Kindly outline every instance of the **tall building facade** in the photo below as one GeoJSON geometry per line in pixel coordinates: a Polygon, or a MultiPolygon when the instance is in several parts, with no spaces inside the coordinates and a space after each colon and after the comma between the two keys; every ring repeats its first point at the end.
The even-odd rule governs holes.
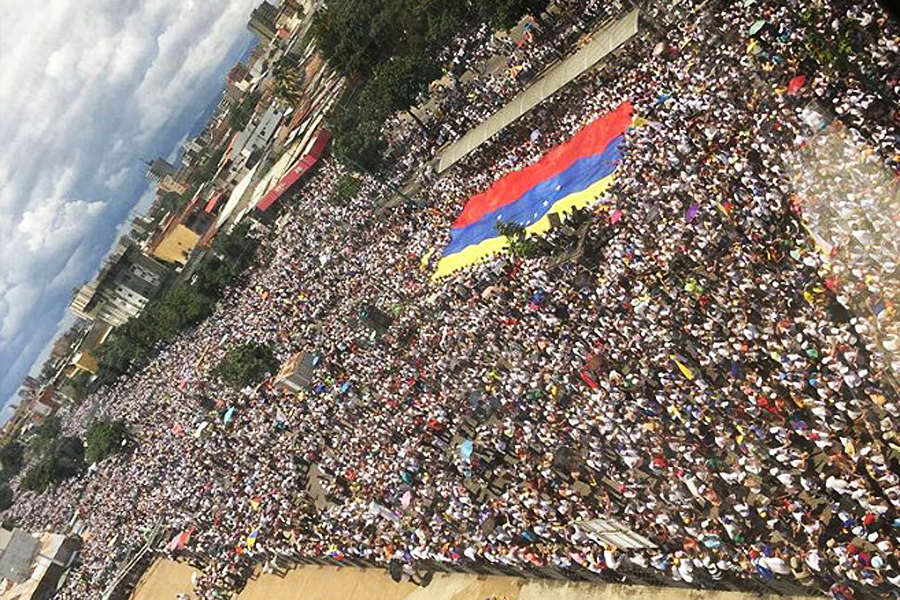
{"type": "Polygon", "coordinates": [[[147,168],[146,176],[153,180],[158,181],[175,172],[175,167],[165,159],[160,157],[152,161],[146,162],[147,168]]]}
{"type": "Polygon", "coordinates": [[[109,258],[95,280],[86,284],[77,290],[69,306],[71,312],[80,317],[92,321],[100,320],[113,326],[122,325],[131,318],[138,315],[159,290],[170,271],[169,267],[142,252],[131,240],[122,243],[109,258]]]}
{"type": "Polygon", "coordinates": [[[278,15],[278,8],[264,0],[251,14],[251,18],[248,24],[248,28],[259,40],[263,44],[268,44],[275,37],[277,29],[276,22],[278,15]]]}

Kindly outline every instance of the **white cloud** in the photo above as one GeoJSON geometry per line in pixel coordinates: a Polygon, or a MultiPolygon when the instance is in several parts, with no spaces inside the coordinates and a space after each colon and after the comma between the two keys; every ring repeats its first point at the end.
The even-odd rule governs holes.
{"type": "Polygon", "coordinates": [[[20,0],[3,0],[3,17],[0,21],[0,130],[0,296],[0,403],[13,392],[33,361],[56,333],[72,288],[93,275],[123,220],[146,193],[140,158],[169,153],[175,141],[184,137],[200,107],[208,103],[240,49],[247,44],[246,21],[258,0],[223,0],[215,3],[192,0],[146,0],[132,3],[118,0],[51,0],[37,4],[20,0]]]}

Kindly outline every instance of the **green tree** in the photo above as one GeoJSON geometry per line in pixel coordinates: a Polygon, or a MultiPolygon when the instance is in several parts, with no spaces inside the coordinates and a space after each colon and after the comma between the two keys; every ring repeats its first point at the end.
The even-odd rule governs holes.
{"type": "Polygon", "coordinates": [[[0,512],[5,511],[13,505],[13,493],[8,485],[2,485],[0,488],[0,512]]]}
{"type": "Polygon", "coordinates": [[[35,429],[35,434],[51,439],[55,439],[61,433],[62,427],[60,419],[55,416],[47,416],[35,429]]]}
{"type": "Polygon", "coordinates": [[[132,319],[117,329],[97,351],[100,368],[97,379],[102,383],[109,383],[121,374],[130,372],[133,367],[149,356],[153,348],[160,342],[168,341],[183,329],[195,325],[211,314],[214,307],[213,301],[189,285],[183,283],[174,286],[161,298],[149,304],[141,315],[132,319]]]}
{"type": "Polygon", "coordinates": [[[69,383],[72,388],[75,401],[82,401],[90,392],[92,388],[93,375],[86,371],[81,371],[70,379],[69,383]]]}
{"type": "Polygon", "coordinates": [[[88,430],[85,436],[85,451],[84,456],[88,463],[98,462],[115,453],[120,452],[124,449],[124,443],[127,439],[128,432],[124,420],[100,421],[93,424],[88,430]]]}
{"type": "Polygon", "coordinates": [[[213,253],[207,256],[202,265],[198,268],[196,276],[192,284],[200,293],[211,298],[219,297],[224,289],[235,284],[240,276],[252,262],[259,244],[259,240],[249,235],[249,221],[244,221],[227,234],[223,233],[216,237],[212,247],[213,253]]]}
{"type": "Polygon", "coordinates": [[[216,369],[216,374],[234,387],[239,388],[258,383],[269,373],[274,373],[278,367],[278,363],[271,349],[266,345],[254,342],[245,342],[228,350],[225,356],[216,369]]]}
{"type": "Polygon", "coordinates": [[[17,474],[22,468],[24,457],[24,447],[20,442],[13,440],[0,447],[0,465],[2,465],[2,471],[9,476],[17,474]]]}
{"type": "Polygon", "coordinates": [[[47,360],[43,364],[38,378],[40,382],[45,383],[50,380],[57,370],[57,367],[52,360],[47,360]]]}
{"type": "Polygon", "coordinates": [[[26,489],[38,492],[42,492],[52,485],[80,473],[84,467],[84,448],[80,438],[73,436],[59,436],[60,430],[58,418],[46,418],[37,429],[37,433],[33,439],[32,448],[38,459],[37,463],[28,470],[22,480],[22,486],[26,489]],[[35,444],[33,440],[42,440],[41,444],[35,444]]]}
{"type": "Polygon", "coordinates": [[[46,453],[58,436],[61,431],[61,422],[56,416],[48,416],[41,423],[32,430],[32,434],[29,443],[30,449],[35,456],[40,456],[46,453]]]}
{"type": "Polygon", "coordinates": [[[343,75],[353,78],[365,78],[371,75],[377,65],[408,49],[409,41],[408,31],[413,29],[413,23],[406,13],[405,1],[401,0],[333,0],[316,12],[310,30],[319,50],[328,60],[330,65],[343,75]]]}
{"type": "Polygon", "coordinates": [[[175,213],[182,209],[185,203],[184,199],[178,193],[172,192],[166,192],[160,199],[159,210],[164,213],[168,212],[175,213]]]}
{"type": "Polygon", "coordinates": [[[387,148],[387,144],[381,133],[382,120],[378,119],[369,106],[362,102],[362,107],[352,100],[347,100],[345,104],[335,106],[326,117],[332,136],[332,152],[338,159],[346,162],[352,166],[356,164],[369,171],[380,171],[383,166],[384,154],[387,148]]]}
{"type": "Polygon", "coordinates": [[[276,96],[291,105],[296,105],[302,97],[303,93],[303,79],[305,74],[299,66],[296,57],[289,55],[285,55],[275,64],[272,70],[272,74],[274,81],[274,87],[276,96]]]}
{"type": "Polygon", "coordinates": [[[426,32],[425,37],[429,48],[436,50],[443,49],[453,37],[463,30],[467,23],[473,20],[473,13],[469,3],[465,0],[414,0],[412,10],[418,20],[423,21],[426,32]]]}
{"type": "Polygon", "coordinates": [[[129,371],[133,365],[141,361],[147,353],[147,347],[142,343],[136,342],[126,329],[133,319],[118,329],[123,330],[114,332],[107,341],[97,351],[99,366],[98,381],[103,384],[111,383],[116,377],[129,371]]]}
{"type": "Polygon", "coordinates": [[[498,29],[507,30],[517,25],[524,16],[530,15],[539,21],[549,5],[549,0],[477,0],[478,9],[481,16],[498,29]]]}
{"type": "Polygon", "coordinates": [[[374,77],[369,86],[370,91],[369,96],[374,103],[377,113],[382,119],[399,111],[405,111],[425,130],[425,125],[409,110],[418,103],[419,96],[427,91],[428,84],[440,77],[440,68],[429,59],[421,57],[404,56],[394,58],[378,66],[375,71],[374,77]]]}
{"type": "Polygon", "coordinates": [[[24,489],[40,493],[42,493],[53,484],[52,468],[49,462],[41,462],[30,468],[25,474],[20,483],[24,489]]]}
{"type": "MultiPolygon", "coordinates": [[[[326,7],[317,11],[310,29],[319,49],[337,71],[346,76],[358,79],[365,79],[371,76],[378,66],[398,56],[436,57],[452,38],[481,16],[492,17],[494,12],[484,9],[492,3],[487,0],[468,0],[331,0],[326,7]]],[[[505,2],[515,4],[512,0],[505,2]]]]}
{"type": "Polygon", "coordinates": [[[85,450],[81,439],[76,436],[65,436],[57,439],[54,443],[47,459],[51,468],[51,477],[54,482],[58,482],[76,475],[85,468],[85,450]]]}
{"type": "Polygon", "coordinates": [[[187,284],[178,284],[168,291],[158,302],[153,304],[144,316],[151,325],[151,330],[157,340],[165,341],[171,339],[182,329],[195,325],[211,314],[214,307],[210,299],[204,296],[187,284]]]}
{"type": "Polygon", "coordinates": [[[259,240],[250,235],[250,221],[245,220],[228,233],[217,236],[212,247],[215,253],[223,257],[225,261],[233,264],[233,273],[239,274],[249,267],[259,245],[259,240]]]}
{"type": "Polygon", "coordinates": [[[216,255],[210,255],[205,258],[203,265],[198,270],[192,285],[201,293],[207,296],[214,298],[220,296],[223,290],[234,283],[235,280],[229,264],[216,255]]]}
{"type": "MultiPolygon", "coordinates": [[[[214,176],[217,171],[222,158],[228,146],[223,144],[215,151],[207,155],[199,165],[193,170],[192,177],[194,183],[191,188],[182,195],[182,206],[185,206],[194,196],[202,184],[210,180],[214,176]]],[[[258,93],[252,93],[252,103],[246,116],[247,122],[252,116],[253,110],[258,102],[260,97],[258,93]]],[[[245,123],[238,129],[242,129],[247,125],[245,123]]]]}
{"type": "MultiPolygon", "coordinates": [[[[254,113],[256,106],[261,98],[261,94],[257,92],[252,92],[245,96],[239,105],[231,108],[229,116],[229,125],[233,130],[240,131],[244,129],[250,121],[254,113]]],[[[202,179],[199,175],[197,179],[202,179]]]]}
{"type": "Polygon", "coordinates": [[[177,333],[198,323],[212,314],[216,298],[225,286],[233,284],[241,273],[251,264],[259,241],[249,235],[249,224],[241,224],[230,233],[220,235],[213,244],[214,255],[199,267],[197,276],[191,284],[181,283],[174,286],[160,298],[151,302],[139,316],[131,319],[115,330],[107,341],[96,351],[100,367],[96,384],[108,384],[121,375],[128,373],[151,355],[160,343],[172,339],[177,333]]]}

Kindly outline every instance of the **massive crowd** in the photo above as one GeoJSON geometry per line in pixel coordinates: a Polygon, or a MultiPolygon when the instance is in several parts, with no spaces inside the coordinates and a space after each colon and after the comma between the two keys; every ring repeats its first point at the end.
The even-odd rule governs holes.
{"type": "MultiPolygon", "coordinates": [[[[371,180],[344,206],[326,201],[343,168],[329,159],[302,185],[281,228],[267,236],[245,284],[230,290],[212,317],[161,350],[150,366],[89,398],[65,426],[78,431],[100,415],[126,419],[138,443],[132,453],[99,463],[89,474],[40,497],[24,495],[9,514],[31,528],[62,528],[79,519],[89,534],[79,565],[58,598],[95,598],[153,523],[192,533],[182,553],[204,566],[195,588],[200,598],[216,598],[242,586],[253,565],[277,555],[360,557],[378,563],[427,561],[542,565],[607,573],[635,565],[682,584],[704,586],[738,578],[790,582],[840,598],[900,595],[900,405],[893,387],[892,355],[879,331],[894,326],[891,256],[870,259],[855,249],[822,254],[807,229],[811,205],[884,200],[897,183],[866,187],[838,198],[820,191],[802,159],[809,148],[843,139],[895,181],[900,164],[897,103],[900,30],[873,1],[680,3],[685,16],[663,44],[651,26],[600,65],[441,176],[421,179],[420,205],[375,210],[386,190],[371,180]],[[468,196],[525,165],[625,99],[634,102],[636,115],[613,186],[592,211],[551,234],[528,260],[503,255],[434,284],[429,266],[446,242],[450,223],[468,196]],[[232,390],[211,369],[230,347],[247,339],[271,344],[281,361],[300,351],[319,356],[311,388],[295,396],[275,390],[270,379],[254,390],[232,390]],[[576,523],[612,517],[653,541],[657,547],[625,551],[598,544],[576,523]],[[359,314],[371,303],[393,319],[386,331],[373,335],[359,314]],[[829,63],[812,37],[850,41],[829,63]],[[309,496],[306,475],[320,469],[325,498],[309,496]],[[585,228],[581,255],[562,260],[576,244],[575,225],[585,228]],[[860,313],[860,284],[880,310],[860,313]]],[[[496,107],[470,93],[466,119],[479,119],[496,107]]],[[[425,153],[426,139],[411,136],[398,141],[425,153]]],[[[870,218],[870,229],[893,226],[889,219],[870,218]]]]}

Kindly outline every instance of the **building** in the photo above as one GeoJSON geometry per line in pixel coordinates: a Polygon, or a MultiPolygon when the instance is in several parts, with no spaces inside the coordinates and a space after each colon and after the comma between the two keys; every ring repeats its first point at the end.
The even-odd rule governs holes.
{"type": "Polygon", "coordinates": [[[247,85],[242,86],[233,82],[228,82],[223,91],[223,101],[229,106],[238,106],[241,102],[244,96],[247,85]]]}
{"type": "Polygon", "coordinates": [[[195,166],[199,165],[202,159],[204,151],[206,147],[205,136],[201,134],[201,135],[194,138],[186,142],[182,147],[181,164],[189,166],[195,166]]]}
{"type": "MultiPolygon", "coordinates": [[[[112,326],[99,320],[88,330],[78,346],[74,349],[68,364],[64,371],[67,378],[71,379],[82,373],[88,373],[93,376],[99,372],[99,362],[97,358],[97,348],[103,345],[113,330],[112,326]]],[[[62,390],[67,390],[64,385],[62,390]]]]}
{"type": "Polygon", "coordinates": [[[101,321],[113,326],[119,326],[140,313],[146,305],[158,292],[170,271],[169,267],[142,252],[131,240],[126,237],[108,259],[95,280],[84,285],[76,291],[69,307],[73,314],[90,321],[101,321]]]}
{"type": "Polygon", "coordinates": [[[212,185],[203,184],[193,197],[180,212],[170,215],[162,222],[160,230],[148,245],[148,249],[155,258],[165,262],[186,265],[194,249],[216,220],[212,209],[218,201],[221,191],[212,185]]]}
{"type": "Polygon", "coordinates": [[[190,188],[190,184],[188,181],[179,179],[173,174],[169,174],[158,180],[157,189],[157,193],[163,194],[168,193],[174,193],[178,195],[182,195],[190,188]]]}
{"type": "Polygon", "coordinates": [[[265,45],[269,44],[276,34],[277,30],[276,22],[278,17],[279,11],[277,7],[265,1],[251,12],[251,17],[247,28],[259,39],[260,43],[265,45]]]}
{"type": "Polygon", "coordinates": [[[91,353],[84,351],[78,351],[73,357],[67,374],[70,378],[74,377],[83,372],[89,373],[92,375],[97,375],[99,368],[99,362],[91,353]]]}
{"type": "Polygon", "coordinates": [[[152,235],[155,230],[155,223],[154,219],[145,215],[143,216],[138,216],[131,221],[131,227],[129,231],[128,236],[136,242],[141,243],[148,239],[152,235]]]}
{"type": "Polygon", "coordinates": [[[238,84],[246,79],[249,74],[249,69],[241,62],[237,62],[228,73],[227,78],[228,83],[238,84]]]}
{"type": "Polygon", "coordinates": [[[229,161],[229,180],[233,186],[248,173],[257,163],[264,150],[269,144],[280,124],[284,114],[283,110],[272,102],[261,116],[257,117],[242,131],[235,135],[223,158],[224,161],[229,161]]]}
{"type": "Polygon", "coordinates": [[[0,528],[0,600],[48,600],[55,595],[58,581],[63,573],[74,561],[81,546],[80,538],[50,533],[43,533],[34,535],[19,529],[12,531],[0,528]]]}
{"type": "MultiPolygon", "coordinates": [[[[79,338],[83,335],[85,328],[84,323],[79,322],[56,340],[47,359],[44,364],[47,371],[58,371],[71,354],[73,346],[78,342],[79,338]]],[[[46,381],[43,375],[41,380],[46,381]]]]}
{"type": "Polygon", "coordinates": [[[24,388],[32,391],[36,390],[39,386],[39,381],[34,377],[28,375],[23,379],[22,386],[24,388]]]}
{"type": "Polygon", "coordinates": [[[154,257],[165,262],[176,263],[183,265],[187,263],[191,253],[200,239],[200,235],[181,223],[173,223],[172,227],[168,228],[152,247],[152,253],[154,257]]]}
{"type": "Polygon", "coordinates": [[[25,377],[18,393],[19,397],[26,398],[33,396],[37,391],[39,387],[39,381],[30,375],[25,377]]]}
{"type": "Polygon", "coordinates": [[[146,165],[148,168],[146,174],[147,177],[156,181],[159,181],[166,176],[175,172],[175,167],[165,159],[160,157],[152,161],[147,161],[146,165]]]}
{"type": "Polygon", "coordinates": [[[31,416],[37,420],[42,420],[47,417],[54,415],[61,407],[63,399],[58,397],[58,388],[56,384],[50,384],[31,402],[28,408],[31,416]]]}
{"type": "Polygon", "coordinates": [[[297,393],[304,389],[308,388],[312,380],[313,373],[317,361],[316,357],[309,353],[297,353],[284,363],[281,368],[275,379],[275,388],[291,393],[297,393]]]}

